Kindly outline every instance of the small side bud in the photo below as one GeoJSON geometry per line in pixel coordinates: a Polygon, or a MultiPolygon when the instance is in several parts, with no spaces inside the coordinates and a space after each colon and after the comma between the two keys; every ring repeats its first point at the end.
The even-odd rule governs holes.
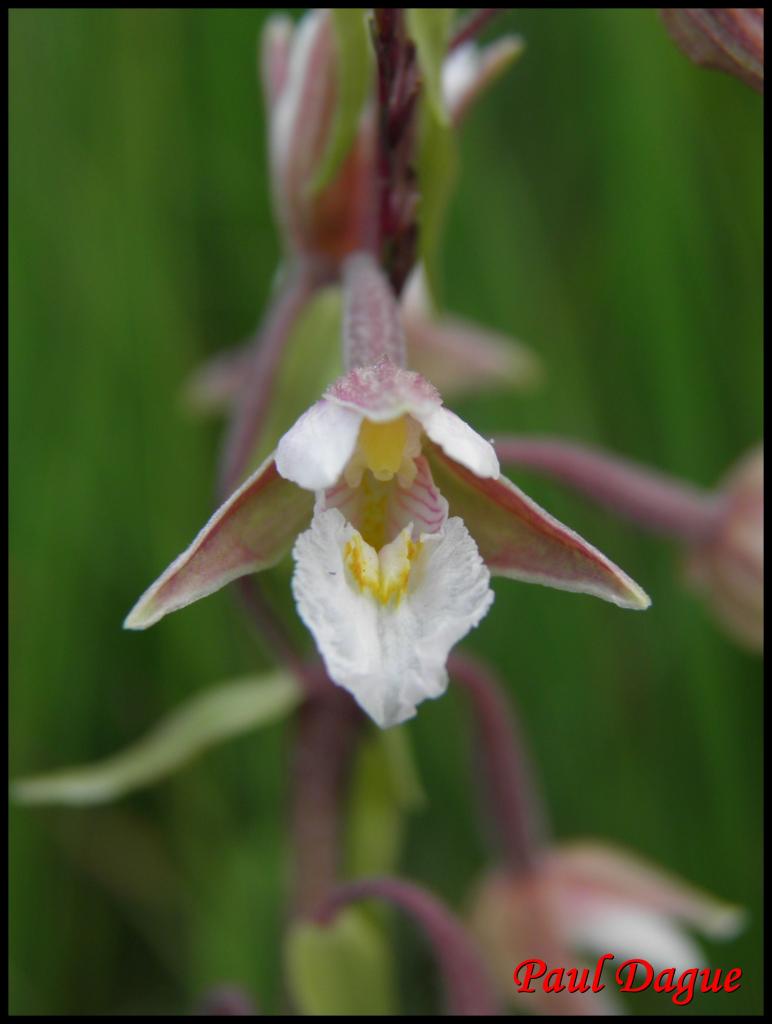
{"type": "Polygon", "coordinates": [[[719,620],[740,643],[754,650],[763,650],[763,543],[764,483],[763,448],[759,447],[744,457],[728,475],[722,487],[722,512],[717,526],[706,541],[693,551],[687,566],[689,582],[707,598],[719,620]]]}
{"type": "Polygon", "coordinates": [[[679,47],[693,62],[701,66],[722,70],[739,78],[756,91],[762,93],[764,84],[764,9],[662,9],[661,14],[668,31],[679,47]]]}

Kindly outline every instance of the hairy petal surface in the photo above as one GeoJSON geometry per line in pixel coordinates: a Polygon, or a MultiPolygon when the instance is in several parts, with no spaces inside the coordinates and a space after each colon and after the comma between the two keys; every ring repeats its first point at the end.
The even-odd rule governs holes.
{"type": "Polygon", "coordinates": [[[141,597],[123,623],[127,629],[145,629],[166,615],[218,590],[236,578],[275,565],[285,553],[298,532],[306,526],[312,514],[313,496],[280,477],[272,455],[215,513],[191,544],[141,597]]]}
{"type": "MultiPolygon", "coordinates": [[[[449,519],[442,533],[422,536],[418,552],[412,557],[404,589],[386,602],[358,581],[346,561],[345,550],[360,535],[335,507],[315,513],[310,529],[299,537],[293,552],[297,564],[292,588],[300,615],[314,637],[331,678],[352,694],[363,709],[383,728],[397,724],[413,716],[418,702],[441,695],[449,683],[444,663],[452,646],[483,619],[493,600],[488,573],[469,534],[460,519],[449,519]]],[[[383,571],[398,558],[402,535],[380,552],[383,571]]],[[[378,558],[371,547],[366,573],[378,573],[371,560],[378,558]]]]}
{"type": "Polygon", "coordinates": [[[734,937],[743,924],[744,914],[741,908],[721,900],[648,863],[634,854],[605,843],[590,841],[576,841],[553,848],[547,856],[545,867],[551,881],[567,893],[582,893],[603,903],[631,905],[680,920],[716,939],[734,937]]]}
{"type": "Polygon", "coordinates": [[[645,609],[651,601],[636,583],[596,549],[541,508],[504,477],[482,479],[446,455],[439,447],[433,444],[427,453],[437,486],[448,501],[451,515],[461,516],[475,540],[483,558],[493,573],[571,591],[591,594],[627,608],[645,609]]]}
{"type": "Polygon", "coordinates": [[[354,368],[334,383],[325,393],[324,398],[332,403],[357,412],[374,422],[386,422],[406,413],[421,421],[442,404],[441,398],[435,387],[417,373],[400,368],[387,358],[372,365],[354,368]]]}

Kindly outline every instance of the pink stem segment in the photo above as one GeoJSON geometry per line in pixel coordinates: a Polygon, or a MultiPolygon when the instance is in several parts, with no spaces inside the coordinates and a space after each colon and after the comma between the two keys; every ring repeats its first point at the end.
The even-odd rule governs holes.
{"type": "Polygon", "coordinates": [[[282,287],[269,309],[262,325],[254,340],[252,355],[245,361],[244,374],[228,428],[222,452],[219,479],[219,496],[223,501],[238,484],[247,467],[266,414],[268,403],[284,349],[300,314],[313,294],[329,277],[329,269],[316,263],[304,262],[290,271],[282,287]]]}
{"type": "Polygon", "coordinates": [[[454,653],[448,661],[449,674],[465,690],[470,702],[477,731],[485,793],[507,866],[516,875],[534,869],[545,843],[545,817],[529,765],[522,737],[508,700],[496,678],[482,662],[465,653],[454,653]]]}
{"type": "Polygon", "coordinates": [[[448,1015],[498,1015],[500,1011],[490,980],[473,940],[456,917],[435,897],[416,885],[396,878],[382,877],[352,882],[337,887],[317,910],[314,916],[320,924],[330,923],[341,909],[352,903],[370,899],[386,901],[406,912],[420,926],[431,946],[438,964],[444,984],[448,1015]]]}
{"type": "Polygon", "coordinates": [[[371,366],[386,358],[400,368],[406,366],[406,345],[397,302],[388,279],[372,255],[364,252],[358,252],[347,258],[343,267],[344,307],[343,336],[343,355],[345,370],[371,366]]]}
{"type": "Polygon", "coordinates": [[[526,468],[567,485],[597,504],[614,512],[648,531],[672,537],[690,543],[698,543],[709,537],[720,517],[721,501],[716,495],[626,460],[589,447],[559,439],[501,436],[493,440],[500,462],[526,468]]]}
{"type": "Polygon", "coordinates": [[[337,880],[339,871],[342,804],[350,774],[350,765],[363,718],[351,697],[329,681],[320,666],[318,670],[319,692],[304,703],[297,713],[293,753],[291,811],[293,902],[294,914],[308,916],[329,893],[337,880]]]}

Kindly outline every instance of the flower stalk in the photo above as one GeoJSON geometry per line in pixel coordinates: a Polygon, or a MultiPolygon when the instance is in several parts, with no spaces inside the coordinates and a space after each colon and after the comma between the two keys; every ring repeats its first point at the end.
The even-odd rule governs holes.
{"type": "Polygon", "coordinates": [[[535,780],[527,758],[522,735],[503,690],[491,671],[483,662],[466,653],[454,653],[449,660],[450,677],[463,688],[468,699],[476,727],[484,793],[498,837],[505,865],[512,877],[531,871],[536,867],[546,840],[544,813],[536,789],[535,780]]]}
{"type": "Polygon", "coordinates": [[[704,540],[714,528],[720,516],[721,502],[714,494],[632,462],[584,445],[553,438],[501,436],[494,439],[494,446],[501,463],[523,467],[567,485],[587,498],[649,531],[692,543],[704,540]]]}
{"type": "Polygon", "coordinates": [[[356,741],[363,721],[361,713],[347,693],[330,685],[320,667],[317,672],[323,691],[308,699],[297,712],[293,752],[290,832],[292,839],[292,911],[295,916],[307,917],[328,895],[338,879],[341,857],[341,829],[342,813],[356,741]]]}

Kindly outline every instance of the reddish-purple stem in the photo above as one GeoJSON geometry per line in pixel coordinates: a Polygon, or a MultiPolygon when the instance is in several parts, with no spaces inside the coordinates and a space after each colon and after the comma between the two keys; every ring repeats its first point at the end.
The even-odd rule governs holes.
{"type": "Polygon", "coordinates": [[[417,241],[417,181],[414,166],[415,154],[417,101],[420,83],[414,45],[406,35],[403,9],[375,8],[373,24],[373,39],[377,63],[378,103],[378,135],[377,180],[381,263],[389,276],[395,294],[399,294],[415,262],[417,241]]]}
{"type": "Polygon", "coordinates": [[[236,486],[247,468],[264,420],[283,352],[297,319],[316,289],[329,279],[329,270],[320,264],[304,262],[290,270],[279,292],[271,304],[261,327],[254,340],[252,356],[245,365],[244,376],[230,419],[221,456],[218,489],[220,499],[224,500],[236,486]]]}
{"type": "Polygon", "coordinates": [[[382,900],[395,905],[405,912],[420,926],[431,946],[443,979],[448,1015],[498,1015],[500,1011],[490,979],[473,940],[456,917],[433,895],[414,884],[395,878],[384,877],[358,881],[338,886],[318,908],[315,917],[320,924],[330,923],[340,910],[352,903],[370,899],[382,900]]]}
{"type": "Polygon", "coordinates": [[[455,653],[449,658],[448,667],[451,678],[463,687],[469,699],[478,737],[485,794],[507,867],[516,875],[534,868],[545,843],[545,820],[526,754],[524,743],[507,697],[492,673],[482,662],[465,653],[455,653]]]}
{"type": "Polygon", "coordinates": [[[493,441],[501,463],[524,467],[567,485],[596,503],[633,522],[648,531],[673,537],[690,543],[697,543],[708,537],[717,524],[721,508],[721,498],[712,493],[596,449],[558,439],[515,437],[498,437],[493,441]]]}
{"type": "Polygon", "coordinates": [[[352,697],[325,678],[319,666],[319,692],[302,705],[296,716],[296,732],[293,751],[291,809],[293,912],[300,916],[308,916],[329,893],[337,881],[341,857],[340,841],[342,806],[350,774],[349,767],[363,718],[352,697]]]}

